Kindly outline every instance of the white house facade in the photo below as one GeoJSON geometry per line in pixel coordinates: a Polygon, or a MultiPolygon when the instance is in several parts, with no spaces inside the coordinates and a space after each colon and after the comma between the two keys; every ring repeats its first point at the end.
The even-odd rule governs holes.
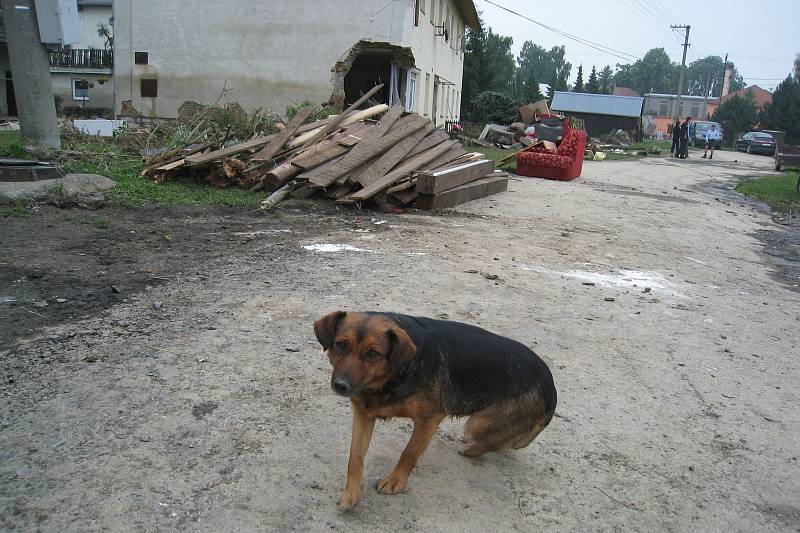
{"type": "Polygon", "coordinates": [[[477,28],[478,17],[472,0],[301,0],[296,2],[231,0],[166,2],[162,0],[114,0],[114,67],[117,114],[124,110],[148,118],[175,118],[183,101],[210,102],[238,102],[245,110],[266,109],[282,113],[288,106],[303,100],[348,104],[377,83],[386,85],[376,98],[387,103],[401,102],[407,109],[430,117],[438,124],[459,118],[464,55],[464,34],[467,27],[477,28]]]}

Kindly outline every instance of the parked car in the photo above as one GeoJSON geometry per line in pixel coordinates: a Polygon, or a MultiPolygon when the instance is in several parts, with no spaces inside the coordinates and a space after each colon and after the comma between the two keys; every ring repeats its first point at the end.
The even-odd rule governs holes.
{"type": "Polygon", "coordinates": [[[745,151],[748,153],[759,153],[769,155],[775,154],[776,144],[775,139],[771,134],[763,132],[748,132],[735,141],[734,147],[738,151],[745,151]]]}
{"type": "Polygon", "coordinates": [[[706,143],[706,133],[710,130],[712,125],[715,125],[720,134],[720,139],[715,141],[713,144],[715,149],[721,149],[723,132],[721,125],[719,123],[710,121],[696,121],[690,123],[689,132],[689,137],[691,144],[697,147],[704,147],[706,143]]]}

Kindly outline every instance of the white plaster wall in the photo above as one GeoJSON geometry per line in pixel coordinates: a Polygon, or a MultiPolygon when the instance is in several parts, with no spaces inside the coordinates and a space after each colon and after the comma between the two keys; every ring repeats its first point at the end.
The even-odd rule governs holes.
{"type": "Polygon", "coordinates": [[[346,0],[305,0],[300,2],[227,0],[186,0],[179,2],[166,2],[162,0],[115,0],[114,5],[115,29],[115,72],[117,91],[117,111],[124,100],[131,100],[135,109],[149,117],[174,118],[183,101],[214,102],[224,87],[231,89],[224,101],[238,101],[247,111],[262,107],[283,113],[288,105],[304,99],[319,102],[327,101],[332,94],[331,69],[339,58],[361,39],[413,47],[413,0],[366,0],[356,3],[346,0]],[[144,98],[140,96],[140,78],[158,78],[158,98],[144,98]],[[133,65],[135,51],[149,52],[149,66],[133,65]]]}
{"type": "Polygon", "coordinates": [[[112,16],[112,6],[89,6],[80,8],[79,13],[81,28],[81,42],[72,44],[72,48],[88,48],[93,47],[99,49],[104,49],[105,45],[105,40],[98,36],[97,31],[98,24],[103,23],[109,26],[109,20],[112,16]]]}
{"type": "Polygon", "coordinates": [[[52,82],[54,95],[58,95],[62,97],[61,108],[74,107],[84,107],[84,101],[82,100],[74,100],[72,93],[72,79],[85,79],[94,85],[90,90],[90,99],[85,102],[85,107],[90,108],[98,108],[110,110],[113,108],[113,84],[109,75],[99,74],[89,74],[80,72],[70,73],[51,73],[52,82]],[[102,84],[98,83],[101,79],[106,81],[102,84]]]}

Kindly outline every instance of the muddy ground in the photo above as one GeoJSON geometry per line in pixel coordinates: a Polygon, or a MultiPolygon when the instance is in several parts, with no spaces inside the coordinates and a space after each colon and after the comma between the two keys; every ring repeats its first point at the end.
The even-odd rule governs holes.
{"type": "Polygon", "coordinates": [[[712,163],[700,159],[587,163],[582,178],[568,184],[523,178],[510,182],[509,192],[435,215],[413,212],[397,215],[342,210],[317,202],[288,203],[271,216],[239,210],[203,208],[73,211],[44,208],[29,218],[0,218],[0,396],[0,526],[19,531],[239,530],[474,531],[545,530],[800,531],[800,429],[798,425],[798,228],[793,219],[777,225],[768,213],[729,191],[738,176],[765,174],[770,159],[720,152],[712,163]],[[401,420],[380,423],[367,459],[365,499],[353,513],[338,512],[336,502],[343,487],[350,425],[348,404],[329,390],[329,366],[312,334],[311,321],[333,308],[392,310],[469,322],[515,338],[534,348],[551,366],[560,395],[556,418],[529,448],[470,460],[460,456],[462,420],[444,423],[401,496],[379,496],[370,486],[391,469],[409,435],[411,425],[401,420]],[[351,246],[339,252],[314,251],[321,244],[351,246]]]}

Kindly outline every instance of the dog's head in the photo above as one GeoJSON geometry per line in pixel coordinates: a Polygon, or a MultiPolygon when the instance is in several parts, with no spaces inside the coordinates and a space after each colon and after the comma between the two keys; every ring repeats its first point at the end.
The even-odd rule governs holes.
{"type": "Polygon", "coordinates": [[[314,323],[314,331],[317,338],[327,353],[333,368],[331,383],[333,390],[340,395],[353,396],[362,392],[377,391],[395,376],[402,373],[410,362],[417,348],[405,330],[389,317],[380,314],[350,313],[336,311],[322,317],[314,323]]]}

